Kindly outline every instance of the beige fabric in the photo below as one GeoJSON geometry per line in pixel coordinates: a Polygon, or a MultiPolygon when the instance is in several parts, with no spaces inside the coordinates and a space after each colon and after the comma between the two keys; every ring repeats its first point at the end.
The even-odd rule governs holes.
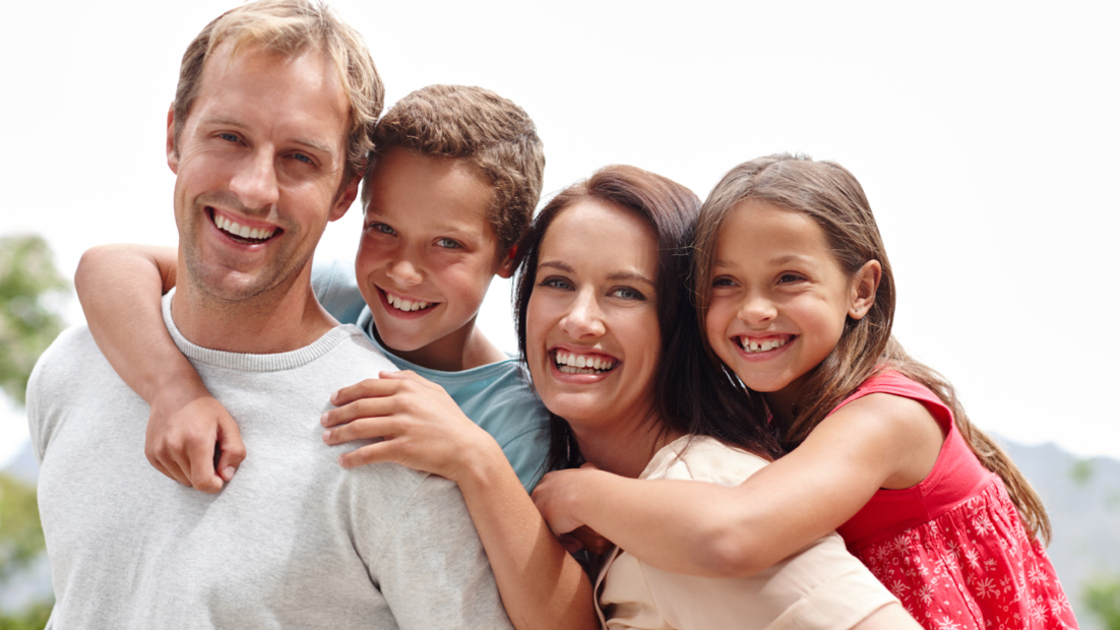
{"type": "MultiPolygon", "coordinates": [[[[607,557],[596,584],[596,603],[604,629],[682,630],[731,628],[777,630],[798,629],[841,630],[850,628],[880,608],[896,600],[861,563],[848,553],[840,536],[831,532],[794,556],[750,578],[706,578],[666,572],[643,563],[624,551],[614,549],[607,557]]],[[[734,487],[767,464],[764,460],[747,452],[727,446],[711,438],[686,436],[661,449],[653,458],[640,478],[698,480],[734,487]]]]}

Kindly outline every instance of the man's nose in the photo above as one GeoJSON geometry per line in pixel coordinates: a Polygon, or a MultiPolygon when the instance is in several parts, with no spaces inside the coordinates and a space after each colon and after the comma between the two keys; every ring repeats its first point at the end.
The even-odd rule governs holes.
{"type": "Polygon", "coordinates": [[[258,209],[269,208],[277,202],[279,195],[274,153],[269,149],[262,147],[256,150],[245,160],[241,164],[231,181],[230,188],[244,206],[248,208],[258,209]]]}

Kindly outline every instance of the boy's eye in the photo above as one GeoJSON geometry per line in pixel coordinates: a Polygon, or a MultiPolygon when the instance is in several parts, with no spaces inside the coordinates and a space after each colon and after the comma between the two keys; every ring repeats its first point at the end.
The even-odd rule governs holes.
{"type": "Polygon", "coordinates": [[[545,278],[538,283],[538,286],[543,287],[565,290],[569,290],[573,288],[571,284],[567,279],[561,277],[551,276],[545,278]]]}
{"type": "Polygon", "coordinates": [[[448,238],[441,238],[436,241],[436,245],[439,247],[449,249],[461,249],[462,245],[458,242],[452,239],[448,238]]]}
{"type": "Polygon", "coordinates": [[[371,222],[367,225],[367,229],[389,235],[394,235],[395,233],[392,227],[386,224],[378,222],[371,222]]]}
{"type": "Polygon", "coordinates": [[[643,301],[647,298],[641,292],[631,287],[620,287],[613,290],[610,294],[611,296],[629,300],[638,300],[643,301]]]}

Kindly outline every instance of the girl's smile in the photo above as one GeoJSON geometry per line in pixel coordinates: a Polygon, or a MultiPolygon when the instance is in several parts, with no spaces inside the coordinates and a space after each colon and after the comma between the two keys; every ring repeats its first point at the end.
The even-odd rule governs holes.
{"type": "Polygon", "coordinates": [[[861,318],[869,305],[861,282],[862,272],[849,279],[834,258],[823,231],[810,216],[755,199],[741,200],[725,219],[718,238],[708,312],[705,321],[706,333],[715,353],[749,388],[766,394],[774,412],[797,400],[798,387],[803,378],[826,358],[840,340],[848,317],[861,318]]]}

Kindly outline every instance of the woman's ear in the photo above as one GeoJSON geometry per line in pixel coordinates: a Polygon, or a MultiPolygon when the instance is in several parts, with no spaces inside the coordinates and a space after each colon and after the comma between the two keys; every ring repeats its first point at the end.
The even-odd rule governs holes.
{"type": "Polygon", "coordinates": [[[874,304],[877,291],[882,275],[882,268],[880,262],[876,260],[870,260],[863,265],[852,278],[851,291],[851,302],[848,315],[856,320],[862,319],[874,304]]]}

